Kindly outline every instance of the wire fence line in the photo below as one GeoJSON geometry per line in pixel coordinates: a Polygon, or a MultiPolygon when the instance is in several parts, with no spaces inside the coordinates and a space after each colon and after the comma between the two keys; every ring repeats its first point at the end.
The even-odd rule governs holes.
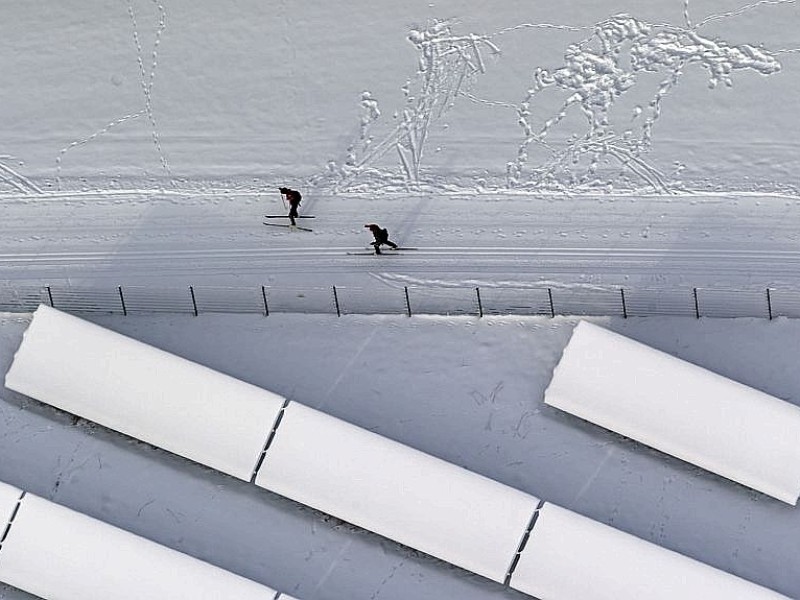
{"type": "Polygon", "coordinates": [[[616,316],[621,317],[672,316],[731,318],[736,317],[757,317],[771,319],[778,317],[800,318],[800,289],[782,288],[741,289],[721,288],[579,287],[429,287],[423,286],[387,287],[313,286],[297,287],[275,286],[233,287],[207,286],[168,287],[129,286],[103,287],[76,286],[14,286],[7,283],[0,287],[0,312],[31,312],[41,303],[72,313],[144,314],[151,313],[193,314],[212,313],[269,315],[275,313],[333,314],[340,316],[349,314],[472,315],[616,316]]]}

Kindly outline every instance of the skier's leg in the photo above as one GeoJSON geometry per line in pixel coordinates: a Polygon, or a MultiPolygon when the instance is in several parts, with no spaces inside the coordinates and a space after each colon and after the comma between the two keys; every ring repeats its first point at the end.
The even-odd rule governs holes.
{"type": "Polygon", "coordinates": [[[396,249],[399,247],[394,242],[387,240],[386,242],[387,246],[388,244],[391,248],[396,249]]]}
{"type": "Polygon", "coordinates": [[[374,247],[376,255],[379,254],[381,254],[380,247],[380,242],[376,241],[375,241],[370,244],[374,247]]]}

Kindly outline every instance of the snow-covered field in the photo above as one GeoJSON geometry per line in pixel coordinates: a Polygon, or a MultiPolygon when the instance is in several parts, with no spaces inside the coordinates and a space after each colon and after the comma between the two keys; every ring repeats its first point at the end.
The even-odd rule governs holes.
{"type": "MultiPolygon", "coordinates": [[[[233,4],[184,0],[21,3],[0,9],[0,274],[0,288],[50,284],[94,287],[216,285],[354,286],[385,291],[408,285],[466,288],[509,285],[800,288],[799,122],[794,101],[800,91],[800,6],[793,0],[683,0],[532,3],[526,1],[422,0],[347,3],[240,0],[233,4]],[[284,213],[277,185],[302,189],[310,233],[262,226],[262,215],[284,213]],[[366,222],[382,223],[396,242],[419,249],[396,257],[351,256],[369,243],[366,222]]],[[[542,405],[543,396],[575,319],[276,315],[270,316],[91,316],[91,320],[268,389],[788,595],[800,598],[800,517],[795,509],[542,405]]],[[[4,391],[0,400],[0,479],[306,600],[523,598],[515,592],[228,477],[4,391]]],[[[596,319],[600,324],[798,405],[800,386],[795,363],[799,325],[792,320],[596,319]]],[[[30,317],[5,313],[0,322],[0,360],[4,374],[30,317]]],[[[25,598],[23,593],[0,586],[0,598],[25,598]]]]}
{"type": "Polygon", "coordinates": [[[6,83],[0,93],[0,154],[16,157],[2,162],[46,191],[58,187],[127,187],[133,182],[196,187],[204,181],[295,180],[322,174],[331,160],[343,168],[349,152],[362,167],[399,171],[400,159],[393,145],[381,161],[368,154],[405,122],[417,136],[403,141],[412,167],[412,149],[429,184],[440,187],[463,182],[470,189],[506,179],[507,165],[521,160],[520,186],[554,160],[551,184],[597,186],[602,189],[646,186],[658,180],[671,187],[713,190],[795,189],[798,129],[791,100],[798,92],[797,4],[792,0],[743,3],[738,0],[661,0],[643,3],[632,0],[571,0],[554,5],[516,0],[479,6],[470,0],[410,0],[406,2],[350,3],[344,8],[319,1],[291,3],[242,0],[233,5],[187,0],[132,0],[113,3],[70,1],[46,6],[26,3],[5,11],[0,64],[6,83]],[[575,165],[570,149],[581,155],[575,165]],[[624,158],[640,163],[623,166],[624,158]]]}

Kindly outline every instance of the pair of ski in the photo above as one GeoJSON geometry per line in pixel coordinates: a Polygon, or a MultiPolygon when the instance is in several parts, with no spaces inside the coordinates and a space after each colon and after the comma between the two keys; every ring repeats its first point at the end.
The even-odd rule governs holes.
{"type": "MultiPolygon", "coordinates": [[[[395,249],[383,250],[379,256],[387,255],[398,254],[398,251],[417,250],[417,248],[409,247],[399,247],[395,249]]],[[[372,251],[366,251],[362,252],[347,252],[346,255],[366,256],[379,255],[372,251]]],[[[292,228],[292,226],[287,224],[273,223],[263,222],[264,225],[288,228],[292,228]]],[[[268,219],[277,218],[289,218],[285,215],[264,215],[264,217],[268,219]]],[[[304,219],[302,218],[310,219],[316,217],[312,215],[300,215],[296,218],[304,219]]],[[[312,229],[299,226],[294,226],[295,229],[306,231],[313,231],[312,229]]]]}
{"type": "MultiPolygon", "coordinates": [[[[313,230],[309,228],[295,225],[295,227],[289,224],[273,223],[263,222],[264,225],[270,226],[274,226],[305,231],[311,232],[313,230]]],[[[264,217],[268,219],[281,218],[288,219],[288,215],[265,215],[264,217]]],[[[308,215],[299,215],[297,218],[301,219],[306,218],[306,219],[315,218],[314,216],[308,215]]]]}
{"type": "Polygon", "coordinates": [[[346,255],[363,256],[372,256],[397,255],[402,254],[402,251],[408,251],[419,250],[415,247],[399,247],[395,249],[382,250],[380,254],[376,254],[374,251],[356,252],[347,252],[346,255]]]}

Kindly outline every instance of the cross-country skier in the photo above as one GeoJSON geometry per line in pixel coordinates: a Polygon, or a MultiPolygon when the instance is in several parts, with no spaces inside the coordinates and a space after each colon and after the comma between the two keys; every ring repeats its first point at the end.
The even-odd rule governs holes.
{"type": "Polygon", "coordinates": [[[378,225],[373,223],[374,224],[365,224],[364,227],[370,229],[374,237],[374,241],[370,244],[374,247],[376,255],[381,254],[380,247],[382,245],[387,245],[396,250],[398,247],[395,243],[389,240],[388,235],[388,231],[386,228],[382,228],[378,225]]]}
{"type": "Polygon", "coordinates": [[[289,203],[289,210],[288,217],[292,227],[296,226],[296,222],[295,220],[298,216],[298,208],[302,198],[301,192],[285,187],[280,187],[279,190],[289,203]]]}

